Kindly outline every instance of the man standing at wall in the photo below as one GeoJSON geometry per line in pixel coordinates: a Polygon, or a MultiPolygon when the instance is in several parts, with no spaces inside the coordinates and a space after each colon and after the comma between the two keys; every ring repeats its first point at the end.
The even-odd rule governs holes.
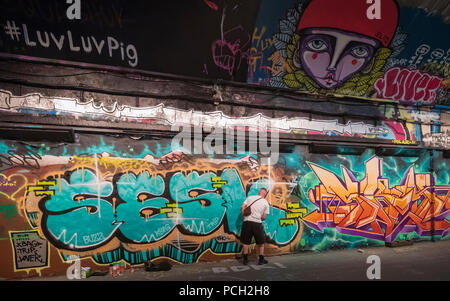
{"type": "Polygon", "coordinates": [[[241,242],[243,246],[243,263],[245,266],[248,262],[248,252],[252,237],[254,237],[257,245],[257,253],[259,256],[258,264],[260,265],[269,263],[264,258],[264,250],[265,234],[262,223],[266,218],[269,213],[269,204],[265,198],[268,192],[265,188],[259,189],[258,195],[250,196],[246,199],[241,207],[241,211],[243,218],[243,224],[241,234],[241,242]],[[247,207],[251,207],[251,213],[247,215],[243,213],[247,207]]]}

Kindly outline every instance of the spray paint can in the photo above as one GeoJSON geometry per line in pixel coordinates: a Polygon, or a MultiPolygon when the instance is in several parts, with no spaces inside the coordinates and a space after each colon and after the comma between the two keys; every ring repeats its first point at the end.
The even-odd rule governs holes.
{"type": "Polygon", "coordinates": [[[81,278],[85,279],[90,277],[91,273],[91,268],[89,267],[82,267],[81,272],[81,278]]]}
{"type": "Polygon", "coordinates": [[[113,276],[114,278],[118,276],[119,270],[119,268],[117,264],[114,264],[113,267],[113,276]]]}
{"type": "Polygon", "coordinates": [[[130,267],[130,273],[134,273],[134,267],[132,264],[130,267]]]}
{"type": "Polygon", "coordinates": [[[91,276],[92,270],[91,272],[91,267],[86,267],[86,278],[89,278],[91,276]]]}

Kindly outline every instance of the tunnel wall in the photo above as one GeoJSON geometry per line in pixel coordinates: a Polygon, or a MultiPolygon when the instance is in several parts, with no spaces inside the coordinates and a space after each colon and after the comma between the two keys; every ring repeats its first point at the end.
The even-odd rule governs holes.
{"type": "Polygon", "coordinates": [[[79,134],[75,143],[54,143],[50,142],[28,143],[6,140],[0,141],[1,176],[0,212],[2,263],[2,278],[59,274],[64,273],[74,256],[82,257],[82,263],[97,269],[107,268],[111,263],[122,262],[131,265],[139,265],[148,260],[163,259],[185,264],[233,257],[241,251],[239,240],[242,221],[240,207],[247,196],[255,195],[261,187],[269,188],[270,213],[264,224],[267,254],[282,254],[308,250],[320,250],[374,246],[401,240],[436,240],[449,238],[449,160],[442,157],[442,151],[426,152],[412,156],[384,156],[369,148],[358,155],[344,154],[310,153],[307,146],[295,145],[268,166],[255,152],[233,156],[213,156],[189,154],[181,145],[177,146],[167,139],[136,139],[106,135],[79,134]]]}

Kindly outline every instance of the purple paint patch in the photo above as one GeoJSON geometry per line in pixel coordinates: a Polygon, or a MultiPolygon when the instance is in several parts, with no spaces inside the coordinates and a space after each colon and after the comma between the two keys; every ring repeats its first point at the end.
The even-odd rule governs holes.
{"type": "Polygon", "coordinates": [[[10,195],[16,191],[19,187],[19,184],[17,180],[9,178],[3,177],[5,176],[0,176],[0,192],[10,195]]]}

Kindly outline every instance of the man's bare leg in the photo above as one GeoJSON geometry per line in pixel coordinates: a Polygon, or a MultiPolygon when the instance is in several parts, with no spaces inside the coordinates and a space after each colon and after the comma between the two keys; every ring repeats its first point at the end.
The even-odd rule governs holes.
{"type": "Polygon", "coordinates": [[[248,262],[248,257],[249,245],[247,245],[243,244],[243,263],[245,266],[248,262]]]}
{"type": "Polygon", "coordinates": [[[262,256],[260,255],[264,256],[264,244],[260,245],[257,245],[257,255],[260,256],[262,256]]]}

